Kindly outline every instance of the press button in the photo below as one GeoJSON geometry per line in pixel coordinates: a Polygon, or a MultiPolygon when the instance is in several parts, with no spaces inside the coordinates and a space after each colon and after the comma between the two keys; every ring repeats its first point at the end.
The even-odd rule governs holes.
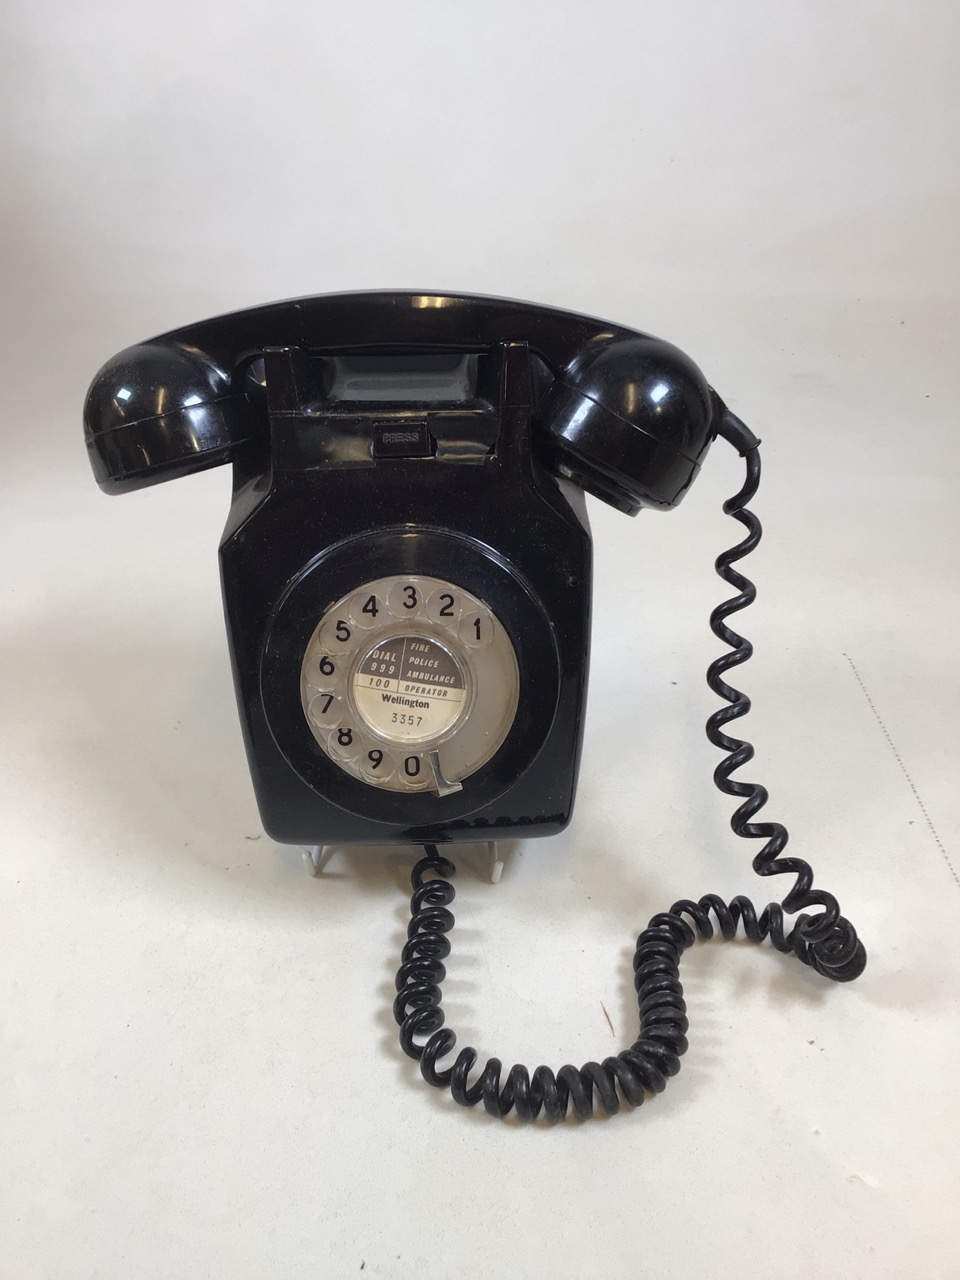
{"type": "Polygon", "coordinates": [[[397,421],[379,422],[374,424],[373,457],[377,459],[430,457],[433,453],[433,443],[425,420],[401,420],[397,421]]]}

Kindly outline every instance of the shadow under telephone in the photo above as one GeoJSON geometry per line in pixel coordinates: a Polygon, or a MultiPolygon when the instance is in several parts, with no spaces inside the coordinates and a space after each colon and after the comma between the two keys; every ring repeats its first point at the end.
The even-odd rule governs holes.
{"type": "Polygon", "coordinates": [[[527,1119],[610,1113],[662,1089],[688,1046],[679,957],[696,939],[743,929],[837,981],[850,981],[865,968],[865,950],[832,895],[815,889],[807,862],[783,855],[788,833],[779,823],[754,821],[768,793],[731,775],[752,758],[753,747],[725,731],[751,704],[723,678],[752,651],[726,620],[754,600],[754,586],[733,566],[760,541],[760,524],[747,506],[760,481],[758,442],[679,349],[638,331],[550,308],[470,295],[374,293],[333,295],[269,305],[188,326],[120,352],[98,373],[87,396],[84,431],[96,479],[107,493],[125,492],[227,462],[234,466],[233,501],[219,551],[227,629],[246,748],[263,825],[275,840],[303,845],[396,843],[425,846],[412,874],[411,924],[398,975],[395,1009],[402,1046],[430,1084],[449,1089],[456,1102],[527,1119]],[[446,1069],[438,1065],[456,1046],[439,1003],[452,916],[454,866],[439,851],[444,843],[553,835],[570,820],[578,771],[589,654],[591,547],[583,490],[627,513],[679,504],[717,435],[734,445],[746,461],[744,486],[723,507],[747,529],[743,541],[718,557],[717,571],[738,593],[714,610],[710,626],[729,649],[708,668],[708,684],[726,703],[707,720],[707,737],[726,754],[714,774],[717,787],[740,800],[731,822],[738,835],[764,841],[752,864],[758,875],[794,875],[788,894],[759,913],[745,897],[677,901],[639,936],[634,963],[641,1032],[632,1047],[599,1063],[533,1071],[491,1060],[476,1074],[477,1052],[464,1048],[446,1069]],[[783,916],[800,912],[789,933],[783,916]]]}

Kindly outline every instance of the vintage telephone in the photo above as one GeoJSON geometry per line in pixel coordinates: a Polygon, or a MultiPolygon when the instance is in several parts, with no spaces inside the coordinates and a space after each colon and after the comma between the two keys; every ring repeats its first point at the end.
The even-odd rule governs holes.
{"type": "Polygon", "coordinates": [[[683,352],[649,335],[560,310],[489,297],[380,291],[324,296],[268,305],[194,324],[122,351],[97,373],[85,405],[85,438],[98,483],[119,494],[230,461],[234,470],[233,502],[219,551],[227,627],[246,747],[263,824],[274,840],[304,845],[420,843],[427,853],[414,867],[409,937],[396,983],[401,1045],[431,1085],[449,1088],[456,1102],[527,1119],[616,1112],[622,1097],[635,1106],[679,1070],[687,1026],[677,964],[687,946],[712,934],[711,912],[726,939],[742,928],[839,982],[856,978],[865,967],[865,950],[832,895],[813,889],[809,864],[783,854],[788,832],[780,824],[753,822],[768,793],[730,776],[753,757],[752,746],[724,732],[751,704],[722,678],[752,652],[725,620],[754,600],[754,586],[732,566],[758,544],[761,525],[746,507],[759,482],[758,439],[729,411],[683,352]],[[471,1082],[477,1053],[467,1047],[446,1070],[437,1065],[455,1046],[439,1003],[454,891],[442,843],[553,835],[570,819],[578,768],[588,665],[591,553],[583,489],[632,516],[643,506],[667,510],[680,503],[718,434],[746,458],[746,483],[724,506],[749,532],[717,561],[717,570],[739,593],[713,611],[711,627],[731,649],[710,666],[707,683],[728,704],[709,717],[707,735],[726,755],[713,776],[719,789],[742,800],[731,821],[738,835],[765,841],[752,863],[758,875],[791,873],[796,879],[783,901],[758,914],[748,898],[679,900],[640,934],[634,964],[640,1011],[640,1038],[615,1058],[554,1071],[514,1066],[501,1086],[501,1063],[492,1058],[471,1082]],[[816,907],[785,934],[784,915],[816,907]]]}

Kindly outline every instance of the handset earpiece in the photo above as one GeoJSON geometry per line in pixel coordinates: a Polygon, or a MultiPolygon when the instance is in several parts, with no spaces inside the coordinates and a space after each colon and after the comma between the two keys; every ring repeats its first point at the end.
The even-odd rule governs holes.
{"type": "Polygon", "coordinates": [[[679,503],[695,477],[717,429],[723,408],[696,365],[681,350],[652,336],[603,333],[586,345],[554,382],[537,408],[536,417],[552,469],[626,514],[635,515],[641,507],[670,509],[679,503]]]}
{"type": "Polygon", "coordinates": [[[96,375],[87,395],[84,411],[84,434],[94,473],[100,487],[109,494],[123,493],[235,460],[251,433],[253,415],[241,389],[236,388],[232,376],[198,349],[167,341],[154,341],[127,348],[112,358],[96,375]]]}

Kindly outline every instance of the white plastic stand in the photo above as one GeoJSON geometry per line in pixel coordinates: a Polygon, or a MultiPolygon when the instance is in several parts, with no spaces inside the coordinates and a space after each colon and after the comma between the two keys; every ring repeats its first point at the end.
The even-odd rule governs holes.
{"type": "MultiPolygon", "coordinates": [[[[315,878],[320,875],[330,853],[331,846],[302,846],[302,855],[304,867],[308,875],[315,878]]],[[[487,841],[481,847],[485,850],[487,868],[491,884],[499,884],[503,872],[504,863],[499,853],[497,841],[487,841]]]]}

